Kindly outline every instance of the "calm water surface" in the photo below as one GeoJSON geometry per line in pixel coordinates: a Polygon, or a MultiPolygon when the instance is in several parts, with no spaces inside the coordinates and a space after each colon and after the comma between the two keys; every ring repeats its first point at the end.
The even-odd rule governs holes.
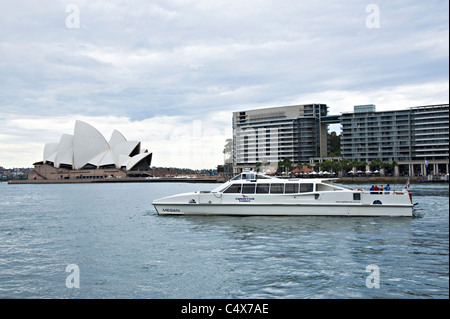
{"type": "Polygon", "coordinates": [[[218,184],[160,183],[81,184],[65,185],[10,185],[0,182],[0,298],[299,298],[449,298],[449,184],[412,184],[413,200],[423,209],[419,218],[351,217],[202,217],[158,216],[151,203],[154,199],[181,192],[214,189],[218,184]],[[66,287],[66,278],[72,274],[65,270],[70,263],[79,266],[80,288],[66,287]],[[376,273],[365,268],[373,264],[379,269],[379,288],[368,288],[365,281],[376,273]]]}

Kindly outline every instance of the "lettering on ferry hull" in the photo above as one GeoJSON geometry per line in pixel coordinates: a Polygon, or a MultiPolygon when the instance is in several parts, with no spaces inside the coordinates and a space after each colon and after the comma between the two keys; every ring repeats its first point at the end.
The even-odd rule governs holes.
{"type": "Polygon", "coordinates": [[[247,195],[242,195],[242,197],[237,197],[234,199],[240,202],[250,202],[254,200],[256,198],[245,196],[247,195]]]}
{"type": "Polygon", "coordinates": [[[177,213],[181,212],[180,209],[167,208],[163,208],[162,211],[165,212],[179,212],[177,213]]]}

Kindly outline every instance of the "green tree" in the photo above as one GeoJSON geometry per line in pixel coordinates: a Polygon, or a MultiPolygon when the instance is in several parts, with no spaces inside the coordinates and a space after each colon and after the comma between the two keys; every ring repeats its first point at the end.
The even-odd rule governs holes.
{"type": "Polygon", "coordinates": [[[366,164],[367,166],[367,162],[362,161],[364,162],[356,161],[356,160],[351,163],[352,167],[356,167],[357,170],[361,170],[364,171],[365,169],[366,164]]]}
{"type": "Polygon", "coordinates": [[[390,162],[392,163],[384,162],[381,163],[381,168],[385,169],[385,171],[388,175],[389,174],[393,175],[394,173],[395,167],[399,164],[395,161],[390,162]]]}
{"type": "Polygon", "coordinates": [[[334,161],[329,160],[325,160],[327,161],[322,162],[321,169],[325,171],[328,171],[332,170],[333,162],[334,161]]]}
{"type": "Polygon", "coordinates": [[[346,172],[347,172],[353,168],[353,166],[351,162],[347,159],[344,159],[340,161],[341,169],[342,170],[346,172]]]}
{"type": "Polygon", "coordinates": [[[378,170],[383,167],[384,164],[387,164],[383,162],[378,158],[374,160],[369,163],[369,166],[372,171],[378,170]]]}
{"type": "Polygon", "coordinates": [[[329,156],[332,157],[336,157],[341,156],[340,135],[336,135],[338,134],[334,131],[329,134],[330,148],[330,152],[329,156]]]}
{"type": "Polygon", "coordinates": [[[341,161],[332,161],[331,168],[332,172],[337,173],[339,173],[342,169],[342,165],[341,161]]]}
{"type": "Polygon", "coordinates": [[[292,164],[289,158],[287,157],[284,158],[284,159],[278,162],[278,170],[279,172],[283,172],[290,171],[292,167],[292,164]]]}

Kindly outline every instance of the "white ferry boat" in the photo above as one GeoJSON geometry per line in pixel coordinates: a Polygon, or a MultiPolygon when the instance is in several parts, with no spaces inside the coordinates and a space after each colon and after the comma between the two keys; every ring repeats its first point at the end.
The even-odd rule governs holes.
{"type": "Polygon", "coordinates": [[[335,184],[337,178],[317,179],[288,179],[272,177],[254,172],[244,172],[211,191],[199,191],[175,195],[156,200],[152,203],[160,215],[255,215],[286,216],[303,215],[336,216],[413,216],[414,206],[412,202],[412,195],[406,188],[400,191],[371,191],[360,189],[353,189],[335,184]]]}

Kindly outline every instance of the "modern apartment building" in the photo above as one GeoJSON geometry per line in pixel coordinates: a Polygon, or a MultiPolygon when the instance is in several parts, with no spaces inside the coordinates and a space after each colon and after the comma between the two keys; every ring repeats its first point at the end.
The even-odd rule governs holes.
{"type": "Polygon", "coordinates": [[[352,161],[369,162],[376,159],[389,162],[395,161],[400,165],[406,165],[410,175],[420,174],[425,175],[427,171],[432,171],[436,174],[440,172],[448,172],[449,154],[449,104],[433,105],[413,107],[408,109],[376,112],[375,105],[354,106],[354,112],[342,113],[341,118],[342,133],[341,140],[341,152],[343,157],[352,161]]]}
{"type": "Polygon", "coordinates": [[[411,124],[411,115],[409,110],[380,112],[375,112],[375,105],[354,106],[354,112],[341,114],[341,121],[342,132],[341,139],[341,153],[344,158],[354,161],[369,162],[378,158],[383,161],[392,161],[407,160],[411,158],[410,128],[411,124]]]}
{"type": "Polygon", "coordinates": [[[336,115],[328,115],[328,108],[326,104],[305,104],[299,105],[267,108],[237,112],[233,112],[233,172],[238,173],[244,168],[256,167],[257,163],[277,163],[285,158],[289,158],[292,164],[309,163],[311,158],[324,158],[329,154],[328,124],[341,123],[341,156],[348,160],[368,163],[379,158],[382,162],[397,162],[396,174],[427,175],[427,173],[440,174],[449,172],[449,104],[443,104],[412,107],[408,109],[377,112],[375,105],[354,105],[354,111],[336,115]]]}
{"type": "Polygon", "coordinates": [[[292,163],[304,163],[309,162],[309,158],[313,157],[326,156],[328,151],[327,134],[327,123],[323,123],[322,119],[327,118],[328,108],[325,104],[308,104],[268,108],[236,112],[233,113],[233,165],[235,174],[246,167],[255,167],[257,163],[275,163],[288,157],[292,163]]]}
{"type": "Polygon", "coordinates": [[[411,159],[416,161],[431,160],[438,161],[449,160],[449,104],[444,105],[435,105],[415,107],[411,108],[411,148],[412,150],[411,159]]]}

